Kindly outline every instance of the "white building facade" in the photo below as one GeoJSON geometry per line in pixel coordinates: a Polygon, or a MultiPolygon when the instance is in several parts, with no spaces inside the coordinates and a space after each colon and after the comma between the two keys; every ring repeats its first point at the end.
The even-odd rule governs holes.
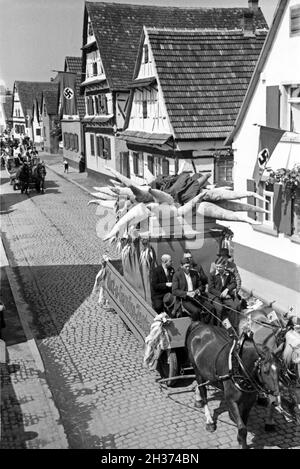
{"type": "Polygon", "coordinates": [[[234,152],[234,188],[238,190],[250,189],[255,190],[265,197],[266,201],[262,204],[270,213],[261,215],[258,219],[262,223],[254,228],[247,224],[237,224],[233,226],[235,246],[235,258],[241,274],[243,287],[254,292],[258,296],[269,302],[275,301],[273,308],[284,312],[292,305],[300,315],[300,198],[299,187],[291,196],[285,195],[285,185],[279,181],[272,183],[268,177],[270,173],[265,170],[261,181],[257,185],[252,179],[259,149],[260,126],[286,130],[267,163],[266,167],[275,171],[281,168],[290,170],[300,163],[300,0],[279,1],[274,19],[237,120],[235,129],[230,138],[234,152]]]}

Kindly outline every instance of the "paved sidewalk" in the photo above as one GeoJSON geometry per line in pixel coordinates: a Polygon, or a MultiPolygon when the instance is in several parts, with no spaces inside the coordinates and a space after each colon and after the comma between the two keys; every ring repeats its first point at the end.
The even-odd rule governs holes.
{"type": "Polygon", "coordinates": [[[1,268],[0,275],[1,289],[0,296],[5,306],[5,318],[6,326],[2,331],[2,343],[5,353],[1,353],[0,372],[1,394],[1,410],[0,449],[68,449],[68,443],[62,426],[60,422],[60,417],[46,380],[44,366],[37,347],[26,322],[26,310],[27,306],[23,301],[13,269],[10,267],[1,240],[0,245],[1,268]]]}
{"type": "MultiPolygon", "coordinates": [[[[94,186],[98,186],[111,185],[107,176],[99,174],[99,176],[93,176],[89,175],[85,172],[83,173],[79,173],[79,170],[69,166],[68,174],[64,172],[63,160],[64,160],[63,156],[59,154],[51,154],[40,152],[39,155],[41,159],[46,163],[46,166],[60,176],[80,187],[83,190],[89,193],[95,192],[94,186]]],[[[47,175],[46,177],[46,188],[47,186],[47,175]]]]}

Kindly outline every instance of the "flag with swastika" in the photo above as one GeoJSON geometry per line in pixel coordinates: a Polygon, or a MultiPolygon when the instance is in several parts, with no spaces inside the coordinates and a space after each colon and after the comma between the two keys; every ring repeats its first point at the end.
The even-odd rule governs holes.
{"type": "Polygon", "coordinates": [[[60,78],[60,87],[61,91],[60,96],[60,112],[61,118],[63,115],[72,116],[77,115],[76,89],[76,73],[62,72],[60,78]]]}
{"type": "Polygon", "coordinates": [[[257,185],[260,181],[264,171],[271,156],[282,136],[285,132],[285,130],[262,126],[260,126],[259,146],[258,155],[256,160],[254,169],[253,174],[253,178],[257,185]]]}

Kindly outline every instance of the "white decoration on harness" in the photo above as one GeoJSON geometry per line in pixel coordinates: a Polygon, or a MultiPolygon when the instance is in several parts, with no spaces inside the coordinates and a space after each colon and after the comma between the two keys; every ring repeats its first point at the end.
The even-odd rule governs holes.
{"type": "Polygon", "coordinates": [[[278,319],[276,312],[274,310],[270,312],[270,314],[269,312],[267,316],[270,322],[274,322],[279,320],[278,319]]]}
{"type": "Polygon", "coordinates": [[[222,322],[222,323],[227,330],[231,328],[232,328],[232,326],[228,318],[225,318],[222,322]]]}

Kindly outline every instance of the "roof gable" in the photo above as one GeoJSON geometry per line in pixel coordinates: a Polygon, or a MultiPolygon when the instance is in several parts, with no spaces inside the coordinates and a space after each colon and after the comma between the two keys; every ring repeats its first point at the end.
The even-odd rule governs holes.
{"type": "MultiPolygon", "coordinates": [[[[184,8],[105,3],[86,2],[85,23],[89,15],[108,81],[111,89],[126,89],[131,81],[140,37],[144,25],[149,27],[190,28],[205,28],[230,29],[241,28],[242,23],[245,12],[249,12],[249,8],[184,8]]],[[[260,9],[254,12],[254,23],[256,28],[267,28],[267,24],[260,9]]]]}
{"type": "Polygon", "coordinates": [[[17,89],[20,101],[24,115],[31,114],[33,107],[34,101],[36,98],[40,104],[41,100],[43,91],[49,90],[53,87],[53,83],[49,82],[38,82],[20,81],[16,81],[15,86],[17,89]]]}
{"type": "Polygon", "coordinates": [[[232,129],[266,36],[266,32],[261,32],[251,37],[244,35],[242,31],[200,30],[150,29],[146,30],[154,59],[157,73],[157,78],[161,88],[169,119],[177,139],[224,139],[232,129]]]}
{"type": "Polygon", "coordinates": [[[266,62],[274,41],[284,13],[289,2],[289,0],[280,0],[277,7],[270,30],[269,31],[257,62],[252,76],[246,93],[240,108],[233,128],[230,134],[227,138],[225,144],[227,145],[231,144],[233,140],[236,133],[240,127],[247,111],[247,109],[254,93],[260,77],[260,74],[266,62]]]}
{"type": "Polygon", "coordinates": [[[59,92],[59,83],[51,83],[52,87],[50,88],[45,89],[42,94],[42,98],[44,103],[45,104],[48,115],[56,115],[58,114],[59,92]]]}

